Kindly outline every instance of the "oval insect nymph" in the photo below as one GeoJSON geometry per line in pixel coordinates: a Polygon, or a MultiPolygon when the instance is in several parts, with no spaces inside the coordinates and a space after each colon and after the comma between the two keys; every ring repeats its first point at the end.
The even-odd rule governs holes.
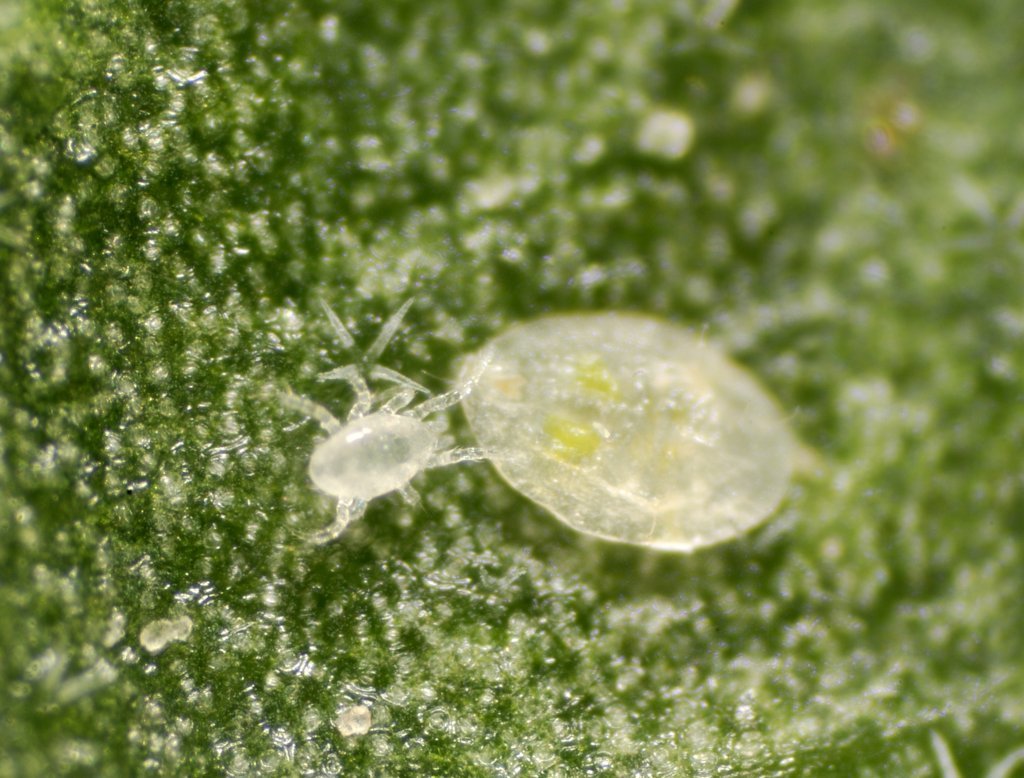
{"type": "Polygon", "coordinates": [[[471,428],[484,449],[506,452],[491,461],[512,486],[576,529],[608,539],[685,552],[731,538],[759,523],[777,508],[789,483],[795,443],[777,406],[753,376],[712,346],[670,322],[627,313],[552,315],[512,327],[489,342],[484,351],[465,360],[464,376],[479,376],[478,387],[462,404],[471,428]]]}

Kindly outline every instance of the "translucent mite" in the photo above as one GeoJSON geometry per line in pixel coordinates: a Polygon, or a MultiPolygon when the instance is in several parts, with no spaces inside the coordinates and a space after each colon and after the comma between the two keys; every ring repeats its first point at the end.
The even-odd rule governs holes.
{"type": "Polygon", "coordinates": [[[463,375],[480,384],[462,405],[479,445],[506,454],[491,459],[498,472],[515,488],[576,529],[602,538],[679,551],[689,551],[734,537],[761,522],[777,508],[786,491],[794,461],[795,442],[776,403],[752,375],[715,348],[676,324],[626,312],[550,316],[512,327],[491,340],[483,351],[464,360],[463,375]]]}
{"type": "MultiPolygon", "coordinates": [[[[317,421],[328,435],[313,451],[309,465],[310,478],[319,490],[337,499],[336,517],[332,524],[314,534],[311,539],[314,543],[326,543],[338,537],[350,522],[363,516],[368,501],[396,490],[413,505],[419,501],[410,481],[425,469],[484,458],[484,451],[474,448],[453,448],[444,420],[426,418],[458,403],[468,395],[477,381],[477,374],[471,373],[456,389],[431,398],[429,390],[401,374],[376,362],[400,325],[413,300],[409,300],[391,316],[359,364],[341,366],[321,374],[320,380],[340,380],[350,384],[356,398],[343,424],[319,404],[288,391],[281,395],[285,404],[317,421]],[[375,395],[371,392],[366,378],[388,382],[393,386],[375,395]],[[429,398],[415,406],[410,406],[418,393],[429,398]]],[[[330,308],[323,303],[323,308],[342,345],[350,349],[355,345],[353,337],[330,308]]],[[[481,360],[480,369],[486,368],[486,360],[481,360]]]]}

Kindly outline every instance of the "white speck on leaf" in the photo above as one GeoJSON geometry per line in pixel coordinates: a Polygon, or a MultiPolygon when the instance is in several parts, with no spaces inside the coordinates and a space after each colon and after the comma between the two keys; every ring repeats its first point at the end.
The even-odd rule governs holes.
{"type": "Polygon", "coordinates": [[[358,704],[353,706],[342,708],[338,713],[335,719],[335,727],[343,737],[351,737],[368,733],[372,723],[371,709],[364,705],[358,704]]]}
{"type": "Polygon", "coordinates": [[[681,111],[673,109],[661,109],[650,112],[643,121],[637,134],[636,141],[637,148],[643,153],[673,161],[683,158],[692,147],[696,134],[695,124],[689,115],[681,111]]]}
{"type": "Polygon", "coordinates": [[[144,626],[140,632],[139,641],[142,647],[151,654],[160,654],[170,643],[186,640],[191,633],[193,626],[192,621],[187,615],[171,619],[159,619],[151,622],[144,626]]]}

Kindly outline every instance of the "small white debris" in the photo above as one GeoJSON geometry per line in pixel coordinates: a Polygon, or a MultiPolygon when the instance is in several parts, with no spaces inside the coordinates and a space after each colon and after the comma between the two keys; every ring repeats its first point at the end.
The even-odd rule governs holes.
{"type": "Polygon", "coordinates": [[[538,56],[543,56],[549,53],[552,48],[552,41],[550,36],[545,30],[538,28],[534,28],[526,31],[523,37],[526,48],[531,54],[538,56]]]}
{"type": "Polygon", "coordinates": [[[369,732],[372,722],[371,709],[364,705],[359,704],[340,709],[335,719],[336,730],[345,738],[359,735],[363,735],[369,732]]]}
{"type": "Polygon", "coordinates": [[[152,654],[157,654],[161,652],[171,643],[187,639],[191,633],[193,626],[192,620],[187,616],[183,616],[173,619],[159,619],[151,622],[142,628],[139,638],[140,643],[145,650],[152,654]]]}
{"type": "Polygon", "coordinates": [[[767,74],[759,72],[751,72],[740,78],[735,84],[731,93],[730,104],[732,111],[742,117],[748,118],[761,114],[768,106],[772,100],[774,88],[772,81],[767,74]]]}
{"type": "Polygon", "coordinates": [[[337,41],[339,37],[340,27],[340,22],[338,17],[333,15],[328,15],[320,21],[319,31],[321,39],[325,42],[329,43],[333,43],[337,41]]]}
{"type": "Polygon", "coordinates": [[[117,644],[124,636],[125,630],[125,615],[118,610],[114,610],[109,619],[102,643],[104,647],[110,648],[117,644]]]}
{"type": "Polygon", "coordinates": [[[117,673],[113,666],[105,659],[101,659],[92,667],[84,672],[63,681],[56,693],[56,701],[61,704],[67,704],[92,694],[113,682],[117,677],[117,673]]]}
{"type": "Polygon", "coordinates": [[[495,174],[471,183],[467,187],[470,198],[477,209],[485,211],[495,210],[507,206],[512,202],[519,192],[518,182],[513,176],[495,174]]]}
{"type": "Polygon", "coordinates": [[[594,134],[589,134],[581,139],[573,155],[573,159],[578,163],[584,165],[590,165],[597,161],[604,155],[606,148],[604,140],[601,136],[594,134]]]}
{"type": "Polygon", "coordinates": [[[739,5],[740,0],[709,0],[705,5],[703,16],[703,21],[706,26],[710,28],[719,28],[723,26],[733,14],[739,5]]]}
{"type": "Polygon", "coordinates": [[[636,137],[637,148],[643,153],[671,160],[678,160],[685,156],[692,147],[696,134],[695,124],[689,115],[679,110],[671,109],[660,109],[651,112],[643,121],[636,137]]]}

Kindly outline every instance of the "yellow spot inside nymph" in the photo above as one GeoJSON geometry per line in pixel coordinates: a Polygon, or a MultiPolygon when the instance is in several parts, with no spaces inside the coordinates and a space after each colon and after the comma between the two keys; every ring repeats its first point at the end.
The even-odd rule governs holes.
{"type": "Polygon", "coordinates": [[[575,366],[575,377],[578,384],[586,393],[605,399],[616,401],[621,400],[621,392],[604,359],[597,355],[585,355],[579,359],[575,366]]]}
{"type": "Polygon", "coordinates": [[[523,391],[526,384],[526,380],[522,375],[516,374],[502,375],[504,374],[497,374],[488,380],[489,386],[502,395],[505,399],[517,401],[523,399],[523,391]]]}
{"type": "Polygon", "coordinates": [[[563,415],[551,415],[545,420],[543,430],[550,440],[552,453],[559,459],[569,462],[577,462],[594,454],[602,444],[602,438],[595,426],[563,415]]]}

